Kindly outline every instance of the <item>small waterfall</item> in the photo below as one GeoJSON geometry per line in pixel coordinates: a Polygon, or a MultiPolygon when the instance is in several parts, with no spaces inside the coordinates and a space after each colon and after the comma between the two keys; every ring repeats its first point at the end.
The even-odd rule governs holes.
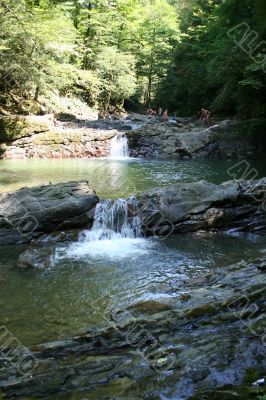
{"type": "Polygon", "coordinates": [[[126,136],[127,135],[117,135],[111,140],[110,157],[110,158],[115,159],[124,159],[129,158],[129,153],[128,140],[126,136]]]}
{"type": "Polygon", "coordinates": [[[76,259],[87,258],[92,258],[99,260],[106,258],[114,260],[129,259],[132,261],[134,257],[138,257],[148,253],[150,244],[142,235],[142,228],[141,219],[138,214],[137,200],[134,196],[127,200],[123,199],[119,199],[115,201],[105,200],[101,201],[96,207],[93,226],[91,230],[84,232],[80,237],[78,242],[72,244],[66,253],[64,250],[64,257],[68,257],[76,259]]]}
{"type": "Polygon", "coordinates": [[[100,201],[96,207],[93,226],[91,231],[87,231],[85,235],[82,239],[83,242],[92,242],[106,240],[141,238],[141,221],[137,214],[137,208],[136,199],[133,197],[128,200],[123,199],[119,199],[113,202],[109,200],[100,201]]]}

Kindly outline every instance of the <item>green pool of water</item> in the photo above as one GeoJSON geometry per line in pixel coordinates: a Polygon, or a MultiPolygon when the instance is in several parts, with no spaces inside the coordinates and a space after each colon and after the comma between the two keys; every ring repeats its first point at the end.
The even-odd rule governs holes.
{"type": "Polygon", "coordinates": [[[159,186],[164,186],[179,182],[185,182],[196,181],[204,179],[214,183],[220,183],[226,180],[231,180],[234,176],[238,179],[247,177],[248,178],[257,176],[258,178],[266,176],[266,167],[264,159],[260,158],[255,160],[243,161],[211,161],[207,160],[191,161],[167,161],[131,160],[116,161],[96,159],[40,160],[0,160],[0,191],[12,191],[27,186],[31,186],[73,180],[88,180],[101,198],[112,198],[125,197],[133,193],[159,186]]]}

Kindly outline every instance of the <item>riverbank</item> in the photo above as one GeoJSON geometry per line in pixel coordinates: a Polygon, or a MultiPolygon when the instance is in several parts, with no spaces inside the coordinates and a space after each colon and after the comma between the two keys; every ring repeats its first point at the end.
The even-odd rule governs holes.
{"type": "Polygon", "coordinates": [[[163,123],[155,119],[150,120],[146,115],[132,114],[125,115],[118,120],[81,119],[71,114],[62,113],[57,115],[31,116],[3,116],[0,121],[0,158],[6,159],[95,158],[106,157],[110,155],[111,140],[116,136],[123,135],[128,139],[131,157],[175,159],[187,159],[248,158],[261,151],[261,147],[248,136],[239,135],[242,125],[239,121],[233,120],[218,121],[207,128],[201,122],[190,119],[176,118],[163,123]]]}

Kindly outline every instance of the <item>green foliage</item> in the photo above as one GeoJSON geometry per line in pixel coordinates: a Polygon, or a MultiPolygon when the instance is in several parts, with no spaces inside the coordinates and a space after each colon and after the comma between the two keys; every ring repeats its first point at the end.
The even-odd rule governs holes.
{"type": "Polygon", "coordinates": [[[203,107],[208,107],[215,114],[233,115],[237,114],[249,120],[248,133],[262,129],[255,121],[265,121],[265,73],[262,66],[266,58],[263,46],[266,30],[264,22],[266,13],[263,0],[162,0],[0,0],[0,109],[14,109],[14,103],[20,113],[35,112],[37,100],[41,99],[46,106],[48,99],[64,97],[80,99],[92,106],[104,109],[110,106],[122,107],[125,99],[136,109],[161,106],[184,115],[195,115],[203,107]],[[246,26],[256,35],[257,51],[247,54],[236,42],[241,40],[246,26]],[[35,100],[34,111],[20,105],[35,100]]]}
{"type": "Polygon", "coordinates": [[[95,68],[97,72],[97,75],[100,79],[100,90],[99,95],[103,108],[107,109],[110,104],[115,104],[119,103],[123,106],[124,99],[131,96],[134,92],[135,88],[135,80],[134,67],[135,62],[133,56],[121,53],[116,47],[103,47],[100,53],[96,57],[95,64],[95,68]]]}
{"type": "Polygon", "coordinates": [[[265,73],[262,67],[263,60],[266,60],[265,49],[262,45],[265,38],[265,30],[261,16],[265,14],[265,8],[261,1],[257,2],[250,0],[227,0],[223,1],[213,0],[184,0],[179,12],[181,35],[182,40],[176,47],[174,60],[169,66],[168,75],[161,87],[160,96],[165,100],[166,92],[170,94],[170,102],[166,104],[173,110],[189,115],[193,114],[202,107],[209,107],[213,113],[232,115],[238,114],[245,118],[265,117],[265,73]],[[244,50],[236,42],[242,42],[247,26],[249,29],[248,33],[256,40],[251,44],[247,42],[243,44],[244,50]],[[257,47],[261,49],[261,53],[257,50],[247,54],[245,46],[257,47]],[[235,28],[241,23],[243,28],[235,28]]]}

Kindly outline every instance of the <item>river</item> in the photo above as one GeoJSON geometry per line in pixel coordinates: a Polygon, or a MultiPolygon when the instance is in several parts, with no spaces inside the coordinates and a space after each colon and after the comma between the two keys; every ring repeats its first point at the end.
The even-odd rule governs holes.
{"type": "MultiPolygon", "coordinates": [[[[164,240],[140,238],[108,241],[99,247],[86,245],[55,245],[55,258],[49,270],[21,271],[16,268],[17,256],[29,246],[13,246],[1,248],[0,259],[0,282],[1,288],[0,307],[1,325],[5,325],[26,347],[56,339],[61,339],[80,333],[88,328],[105,320],[105,310],[107,306],[123,308],[140,301],[173,295],[178,289],[182,294],[182,282],[189,279],[199,272],[209,272],[234,262],[260,256],[265,250],[266,239],[260,236],[232,234],[228,233],[212,235],[181,235],[164,240]]],[[[230,170],[234,165],[234,161],[186,161],[112,160],[32,160],[0,161],[0,183],[1,191],[10,191],[26,186],[31,186],[44,183],[83,179],[89,181],[100,197],[116,199],[157,186],[165,186],[173,183],[195,181],[203,179],[216,183],[230,179],[230,170]]],[[[258,177],[265,176],[266,168],[262,159],[251,161],[250,166],[258,171],[258,177]]]]}

